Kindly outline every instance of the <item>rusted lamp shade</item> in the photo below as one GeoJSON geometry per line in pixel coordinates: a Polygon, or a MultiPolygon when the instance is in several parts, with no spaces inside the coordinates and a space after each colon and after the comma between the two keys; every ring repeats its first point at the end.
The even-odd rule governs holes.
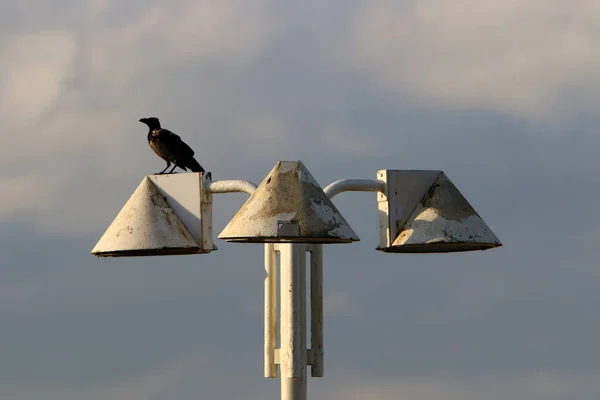
{"type": "Polygon", "coordinates": [[[260,243],[277,242],[300,243],[347,243],[359,240],[358,237],[306,168],[301,161],[279,161],[220,234],[218,238],[233,242],[249,242],[260,243]]]}
{"type": "Polygon", "coordinates": [[[444,172],[424,170],[379,170],[377,178],[386,182],[385,193],[378,193],[378,204],[380,219],[380,242],[377,250],[395,253],[439,253],[484,250],[501,246],[502,244],[492,231],[447,176],[444,172]]]}

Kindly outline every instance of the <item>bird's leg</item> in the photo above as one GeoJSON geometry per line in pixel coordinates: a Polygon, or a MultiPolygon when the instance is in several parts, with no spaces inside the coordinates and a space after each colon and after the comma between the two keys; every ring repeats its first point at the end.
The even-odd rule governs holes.
{"type": "Polygon", "coordinates": [[[167,169],[171,166],[171,164],[168,160],[167,162],[167,165],[165,169],[158,173],[159,174],[164,174],[167,169]]]}
{"type": "Polygon", "coordinates": [[[170,174],[174,173],[174,171],[177,166],[176,162],[172,169],[167,173],[170,174]]]}

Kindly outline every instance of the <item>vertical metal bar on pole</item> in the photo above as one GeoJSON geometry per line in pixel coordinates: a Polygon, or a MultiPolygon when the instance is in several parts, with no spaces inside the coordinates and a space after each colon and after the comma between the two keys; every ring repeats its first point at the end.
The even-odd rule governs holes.
{"type": "Polygon", "coordinates": [[[306,316],[307,298],[307,286],[306,277],[307,269],[306,258],[307,244],[295,244],[293,245],[297,250],[297,265],[299,285],[298,290],[299,313],[300,343],[299,348],[301,353],[302,371],[302,378],[297,383],[298,387],[298,396],[296,400],[307,400],[307,368],[308,362],[307,358],[308,354],[307,337],[307,320],[306,316]]]}
{"type": "Polygon", "coordinates": [[[324,377],[324,353],[323,330],[323,244],[315,244],[309,246],[310,254],[310,282],[311,320],[311,350],[312,356],[311,377],[324,377]]]}
{"type": "MultiPolygon", "coordinates": [[[[307,244],[296,244],[297,248],[299,283],[298,289],[299,297],[299,311],[300,315],[299,318],[302,328],[300,338],[300,346],[304,349],[308,349],[307,336],[307,320],[306,315],[307,301],[306,297],[307,293],[307,276],[306,278],[307,268],[306,260],[307,244]]],[[[303,357],[304,369],[306,369],[306,365],[308,365],[307,354],[307,350],[305,350],[305,354],[303,357]]]]}
{"type": "Polygon", "coordinates": [[[281,336],[280,357],[281,389],[281,400],[306,400],[307,392],[306,359],[307,355],[306,342],[306,317],[305,313],[306,301],[306,288],[304,282],[304,292],[302,282],[306,280],[306,264],[302,265],[301,261],[305,258],[306,244],[283,244],[279,246],[280,252],[280,278],[281,312],[280,323],[281,336]],[[304,252],[304,257],[299,254],[304,252]]]}
{"type": "Polygon", "coordinates": [[[275,361],[275,351],[277,336],[277,275],[276,254],[275,249],[273,244],[268,243],[264,245],[265,271],[266,275],[264,285],[264,376],[268,378],[276,378],[277,372],[275,361]]]}
{"type": "Polygon", "coordinates": [[[212,193],[207,189],[211,183],[211,172],[201,174],[200,182],[201,198],[200,210],[202,223],[201,224],[201,235],[202,241],[201,245],[203,250],[210,250],[217,249],[213,242],[212,221],[213,210],[212,203],[212,193]]]}

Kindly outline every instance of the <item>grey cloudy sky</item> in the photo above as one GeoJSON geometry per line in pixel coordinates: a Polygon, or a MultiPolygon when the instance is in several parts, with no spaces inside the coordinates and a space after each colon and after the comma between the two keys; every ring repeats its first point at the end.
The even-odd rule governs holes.
{"type": "MultiPolygon", "coordinates": [[[[79,1],[4,0],[0,6],[0,185],[0,399],[27,400],[265,399],[279,397],[278,381],[262,379],[262,246],[218,243],[219,250],[211,255],[98,261],[88,253],[145,174],[159,171],[165,165],[149,150],[139,117],[155,115],[193,147],[201,164],[217,179],[244,179],[259,182],[279,159],[302,160],[322,186],[340,178],[374,178],[378,168],[443,169],[506,245],[489,252],[443,255],[392,255],[376,253],[377,215],[374,194],[342,194],[334,200],[362,242],[326,248],[326,378],[309,380],[309,398],[406,400],[588,400],[600,398],[600,331],[597,248],[600,220],[596,205],[600,202],[598,105],[600,98],[600,2],[589,0],[466,0],[454,3],[441,0],[299,1],[251,0],[79,1]]],[[[246,197],[234,193],[215,198],[215,231],[220,231],[246,197]]]]}

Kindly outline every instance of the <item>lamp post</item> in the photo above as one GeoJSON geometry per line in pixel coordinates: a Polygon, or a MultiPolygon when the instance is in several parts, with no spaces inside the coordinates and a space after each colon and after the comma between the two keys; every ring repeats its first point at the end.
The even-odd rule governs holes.
{"type": "Polygon", "coordinates": [[[323,329],[323,243],[349,243],[360,240],[330,199],[340,193],[348,191],[376,192],[380,219],[379,250],[390,253],[422,253],[482,250],[501,246],[500,241],[442,171],[414,171],[378,170],[377,179],[350,179],[337,181],[322,189],[301,162],[282,161],[278,163],[259,185],[244,181],[212,181],[210,172],[170,175],[152,175],[145,178],[93,249],[92,254],[111,257],[200,254],[218,250],[212,240],[212,194],[238,192],[248,193],[250,197],[219,235],[221,239],[233,242],[264,243],[265,252],[264,315],[264,377],[277,378],[278,365],[281,384],[281,400],[307,400],[307,366],[311,366],[311,377],[322,377],[324,372],[323,329]],[[307,304],[311,304],[310,347],[307,342],[307,304]],[[306,277],[306,253],[310,254],[310,283],[306,277]],[[277,292],[278,276],[281,308],[277,319],[277,292]],[[305,297],[310,284],[310,303],[305,297]],[[280,335],[280,344],[277,348],[278,327],[280,335]]]}

